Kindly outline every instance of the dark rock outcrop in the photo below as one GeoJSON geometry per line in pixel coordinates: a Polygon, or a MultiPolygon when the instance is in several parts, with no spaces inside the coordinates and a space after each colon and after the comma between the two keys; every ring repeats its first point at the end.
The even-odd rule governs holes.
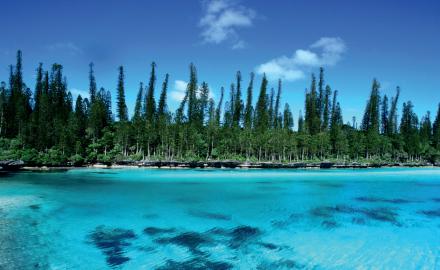
{"type": "Polygon", "coordinates": [[[0,170],[3,171],[14,171],[18,170],[24,166],[26,164],[21,160],[0,160],[0,170]]]}

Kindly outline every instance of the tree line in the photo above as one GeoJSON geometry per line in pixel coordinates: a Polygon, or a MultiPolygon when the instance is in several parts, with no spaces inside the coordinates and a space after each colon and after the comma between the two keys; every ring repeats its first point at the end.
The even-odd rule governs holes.
{"type": "Polygon", "coordinates": [[[167,105],[169,78],[168,73],[159,83],[156,73],[157,66],[153,61],[147,83],[140,83],[132,116],[130,119],[125,99],[125,75],[123,66],[118,67],[118,78],[116,86],[116,116],[113,112],[111,92],[97,85],[93,63],[89,67],[89,97],[78,96],[74,102],[61,64],[54,64],[46,71],[40,63],[36,70],[36,82],[33,90],[23,81],[22,66],[22,53],[18,50],[16,64],[9,67],[9,81],[0,83],[0,159],[21,159],[29,164],[42,165],[56,165],[143,160],[178,160],[183,161],[212,160],[266,161],[289,162],[330,160],[345,161],[394,162],[436,162],[440,156],[440,106],[432,123],[430,111],[420,118],[414,113],[412,101],[404,101],[400,115],[398,109],[400,90],[398,86],[394,96],[381,95],[379,81],[373,80],[362,121],[358,124],[355,118],[344,123],[337,90],[333,90],[325,81],[323,68],[319,69],[318,79],[312,73],[310,87],[306,90],[304,109],[300,111],[295,130],[292,110],[288,103],[282,104],[282,80],[278,81],[277,89],[269,88],[265,74],[258,86],[252,72],[247,83],[243,82],[242,74],[238,71],[226,94],[222,87],[217,103],[210,96],[210,88],[206,82],[199,83],[195,66],[191,64],[189,68],[189,80],[183,99],[175,112],[171,112],[167,105]],[[252,96],[258,92],[254,105],[252,96]]]}

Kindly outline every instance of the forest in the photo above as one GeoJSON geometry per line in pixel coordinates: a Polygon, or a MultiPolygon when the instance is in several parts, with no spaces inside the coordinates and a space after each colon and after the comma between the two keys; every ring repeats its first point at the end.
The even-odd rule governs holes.
{"type": "Polygon", "coordinates": [[[305,102],[298,119],[293,120],[292,109],[288,103],[281,104],[282,84],[281,79],[275,89],[268,89],[268,79],[263,75],[261,82],[255,82],[253,73],[244,81],[239,70],[228,90],[223,89],[217,101],[210,97],[208,83],[198,81],[196,68],[192,63],[189,68],[189,82],[183,99],[175,112],[170,111],[167,105],[167,93],[169,86],[169,74],[162,78],[156,76],[156,63],[152,63],[147,83],[140,83],[131,118],[125,100],[124,67],[120,66],[115,74],[116,100],[113,112],[111,92],[98,86],[92,62],[89,67],[89,97],[78,96],[74,101],[68,87],[62,64],[53,64],[47,71],[40,63],[36,70],[36,79],[33,91],[23,80],[22,67],[22,52],[18,51],[15,65],[9,65],[9,80],[0,82],[0,160],[22,160],[28,165],[51,166],[74,165],[136,161],[183,161],[228,160],[256,162],[270,161],[275,162],[317,162],[321,161],[348,162],[438,162],[440,158],[440,103],[435,117],[428,111],[420,118],[414,113],[412,101],[405,101],[399,109],[400,90],[398,86],[393,97],[380,94],[380,83],[374,78],[371,88],[371,93],[366,103],[363,118],[359,122],[354,118],[344,122],[338,92],[325,82],[324,69],[320,67],[317,78],[312,74],[309,88],[305,93],[305,102]]]}

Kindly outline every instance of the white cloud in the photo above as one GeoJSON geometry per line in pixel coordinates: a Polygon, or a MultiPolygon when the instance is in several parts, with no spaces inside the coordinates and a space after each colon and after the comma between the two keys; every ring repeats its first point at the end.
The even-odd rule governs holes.
{"type": "Polygon", "coordinates": [[[74,103],[78,95],[82,95],[80,96],[84,99],[89,97],[89,92],[87,91],[75,88],[72,88],[68,91],[70,91],[74,100],[73,101],[74,103]]]}
{"type": "Polygon", "coordinates": [[[200,20],[199,25],[202,29],[201,35],[205,43],[210,43],[217,44],[229,40],[233,43],[232,48],[235,49],[243,48],[244,44],[239,37],[237,31],[238,28],[248,27],[252,26],[256,13],[251,9],[234,3],[228,0],[211,0],[205,3],[205,12],[200,20]]]}
{"type": "Polygon", "coordinates": [[[78,46],[72,42],[59,42],[49,45],[47,45],[46,48],[47,49],[51,51],[58,51],[58,50],[69,53],[69,54],[74,55],[82,54],[83,52],[83,50],[78,46]]]}
{"type": "Polygon", "coordinates": [[[291,57],[283,56],[273,59],[256,67],[256,71],[259,75],[265,73],[268,78],[272,80],[281,79],[289,81],[293,81],[301,79],[305,77],[305,73],[309,68],[318,67],[332,66],[338,63],[341,59],[346,50],[346,46],[343,40],[337,37],[323,37],[314,43],[307,49],[297,49],[291,57]]]}
{"type": "Polygon", "coordinates": [[[344,42],[341,38],[323,37],[313,44],[312,44],[311,48],[316,49],[320,49],[322,50],[321,61],[324,65],[335,65],[340,60],[342,55],[346,50],[346,46],[344,42]]]}
{"type": "Polygon", "coordinates": [[[245,48],[246,45],[244,41],[240,40],[239,41],[234,44],[233,44],[231,48],[234,50],[241,49],[245,48]]]}
{"type": "MultiPolygon", "coordinates": [[[[174,100],[179,102],[183,100],[184,99],[187,88],[188,83],[186,81],[180,80],[175,80],[174,85],[174,90],[170,92],[170,97],[174,100]]],[[[209,91],[209,98],[213,98],[215,97],[212,91],[209,91]]],[[[197,94],[198,96],[200,93],[200,89],[198,89],[197,94]]]]}
{"type": "Polygon", "coordinates": [[[174,85],[174,90],[170,92],[170,97],[174,100],[179,102],[183,100],[185,96],[185,93],[187,86],[188,83],[182,80],[175,80],[174,85]]]}

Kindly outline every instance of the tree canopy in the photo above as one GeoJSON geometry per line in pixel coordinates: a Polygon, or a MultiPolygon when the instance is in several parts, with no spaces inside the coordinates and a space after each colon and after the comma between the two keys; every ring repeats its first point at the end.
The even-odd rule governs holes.
{"type": "Polygon", "coordinates": [[[355,161],[363,160],[376,161],[438,161],[440,156],[440,104],[432,120],[430,111],[421,117],[416,116],[412,101],[404,101],[399,119],[399,104],[400,88],[397,87],[395,97],[381,95],[379,81],[374,78],[361,124],[358,128],[354,117],[352,123],[344,123],[337,90],[333,90],[325,76],[324,69],[320,67],[318,79],[312,73],[310,87],[305,92],[304,108],[295,108],[300,111],[298,121],[294,123],[292,107],[282,99],[283,85],[280,79],[276,89],[269,89],[267,77],[263,74],[261,82],[256,82],[253,73],[243,79],[241,71],[237,72],[229,88],[229,96],[222,87],[217,103],[212,97],[209,83],[198,80],[197,70],[194,64],[189,65],[189,81],[183,98],[176,111],[170,111],[167,104],[169,75],[157,79],[157,64],[152,62],[147,83],[140,82],[135,104],[131,115],[126,103],[125,75],[123,65],[117,69],[115,115],[112,109],[111,92],[98,86],[93,63],[89,64],[89,97],[79,96],[73,101],[61,64],[56,63],[46,69],[42,63],[38,65],[32,91],[23,80],[23,68],[22,53],[18,51],[15,65],[9,66],[9,80],[0,82],[0,159],[22,159],[30,164],[43,165],[54,165],[137,160],[216,160],[271,161],[286,162],[332,160],[355,161]],[[161,80],[160,89],[156,91],[157,80],[161,80]]]}

